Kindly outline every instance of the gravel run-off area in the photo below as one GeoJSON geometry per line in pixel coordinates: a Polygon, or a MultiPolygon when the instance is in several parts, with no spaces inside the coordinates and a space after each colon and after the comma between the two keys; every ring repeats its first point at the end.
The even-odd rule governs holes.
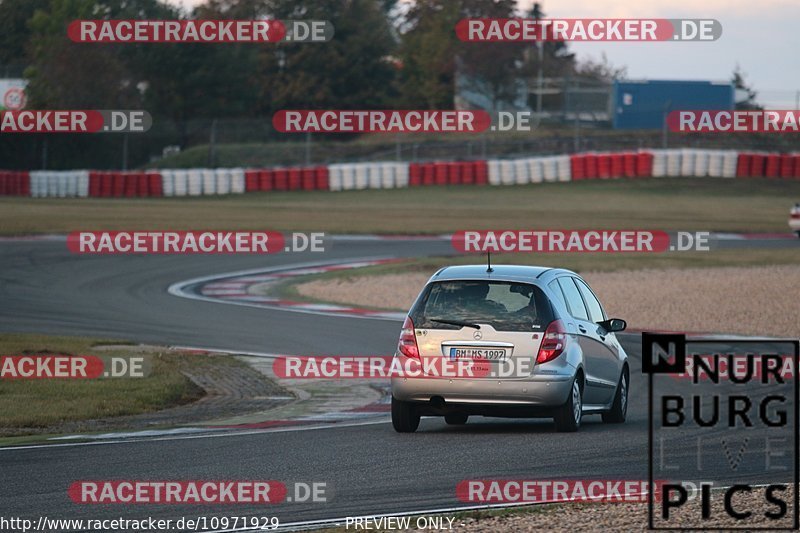
{"type": "MultiPolygon", "coordinates": [[[[648,531],[648,505],[644,503],[629,503],[599,502],[595,503],[567,503],[543,507],[538,512],[528,513],[524,512],[479,519],[469,518],[454,521],[454,530],[466,533],[490,533],[501,531],[535,532],[540,531],[589,532],[648,531]]],[[[776,492],[787,505],[787,514],[780,519],[771,519],[765,516],[766,512],[776,513],[777,506],[766,502],[765,488],[754,488],[751,493],[739,492],[731,499],[732,505],[738,512],[748,511],[752,513],[747,519],[738,520],[727,515],[724,508],[724,495],[722,491],[712,491],[709,519],[703,519],[700,515],[700,498],[692,499],[679,508],[673,509],[668,520],[661,519],[661,501],[654,502],[654,527],[676,530],[687,528],[700,530],[704,528],[726,528],[730,531],[754,528],[768,529],[791,528],[793,520],[792,507],[794,492],[789,485],[786,491],[776,492]]]]}
{"type": "MultiPolygon", "coordinates": [[[[598,295],[609,316],[627,319],[630,330],[662,330],[798,337],[800,333],[800,265],[780,266],[666,269],[606,272],[588,272],[582,274],[598,295]]],[[[408,310],[430,274],[416,273],[342,277],[314,280],[297,285],[296,289],[302,296],[317,300],[370,307],[408,310]]]]}

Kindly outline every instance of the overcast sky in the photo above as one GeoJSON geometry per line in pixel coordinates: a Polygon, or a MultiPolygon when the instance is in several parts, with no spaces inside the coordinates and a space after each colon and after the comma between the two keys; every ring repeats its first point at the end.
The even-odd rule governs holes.
{"type": "MultiPolygon", "coordinates": [[[[571,43],[570,47],[580,59],[591,57],[599,59],[604,52],[614,66],[627,66],[629,78],[642,79],[672,79],[727,80],[738,62],[759,94],[759,100],[773,108],[794,108],[796,95],[800,87],[800,0],[543,0],[542,4],[547,18],[716,18],[723,25],[723,35],[718,41],[677,43],[669,42],[647,43],[571,43]]],[[[189,8],[202,2],[202,0],[167,0],[171,3],[189,8]]],[[[519,0],[520,7],[527,10],[535,0],[519,0]]]]}

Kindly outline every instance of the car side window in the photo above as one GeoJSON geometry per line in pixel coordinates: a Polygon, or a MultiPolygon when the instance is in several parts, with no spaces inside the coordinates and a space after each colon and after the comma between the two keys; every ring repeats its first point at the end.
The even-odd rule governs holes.
{"type": "Polygon", "coordinates": [[[601,305],[589,287],[580,279],[574,278],[574,280],[580,290],[587,307],[591,321],[597,323],[606,319],[601,305]]]}
{"type": "Polygon", "coordinates": [[[569,277],[562,277],[557,279],[565,297],[568,309],[571,315],[578,319],[589,320],[588,314],[582,298],[577,287],[569,277]]]}
{"type": "Polygon", "coordinates": [[[567,306],[566,301],[563,294],[563,291],[561,290],[557,280],[552,280],[548,285],[549,288],[556,297],[565,307],[567,306]]]}

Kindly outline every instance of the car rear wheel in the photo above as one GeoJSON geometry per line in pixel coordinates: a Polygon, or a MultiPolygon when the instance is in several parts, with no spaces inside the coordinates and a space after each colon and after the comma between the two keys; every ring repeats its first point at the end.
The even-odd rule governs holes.
{"type": "Polygon", "coordinates": [[[562,432],[576,432],[580,426],[582,415],[582,391],[578,375],[573,382],[570,394],[565,404],[560,407],[554,418],[557,431],[562,432]]]}
{"type": "Polygon", "coordinates": [[[615,397],[611,410],[602,414],[602,420],[606,423],[623,423],[626,419],[628,400],[628,379],[627,371],[625,369],[620,378],[615,397]]]}
{"type": "Polygon", "coordinates": [[[392,423],[396,432],[403,433],[412,433],[416,431],[420,422],[420,416],[415,407],[412,403],[400,401],[392,397],[391,411],[392,417],[392,423]]]}
{"type": "Polygon", "coordinates": [[[444,417],[446,423],[450,425],[462,425],[466,424],[468,419],[468,415],[460,414],[448,414],[444,417]]]}

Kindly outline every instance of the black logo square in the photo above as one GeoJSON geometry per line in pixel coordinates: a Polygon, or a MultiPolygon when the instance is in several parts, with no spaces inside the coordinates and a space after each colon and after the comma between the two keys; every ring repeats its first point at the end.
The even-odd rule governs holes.
{"type": "Polygon", "coordinates": [[[679,374],[685,371],[686,365],[686,336],[682,334],[663,334],[642,332],[642,372],[648,374],[679,374]]]}

